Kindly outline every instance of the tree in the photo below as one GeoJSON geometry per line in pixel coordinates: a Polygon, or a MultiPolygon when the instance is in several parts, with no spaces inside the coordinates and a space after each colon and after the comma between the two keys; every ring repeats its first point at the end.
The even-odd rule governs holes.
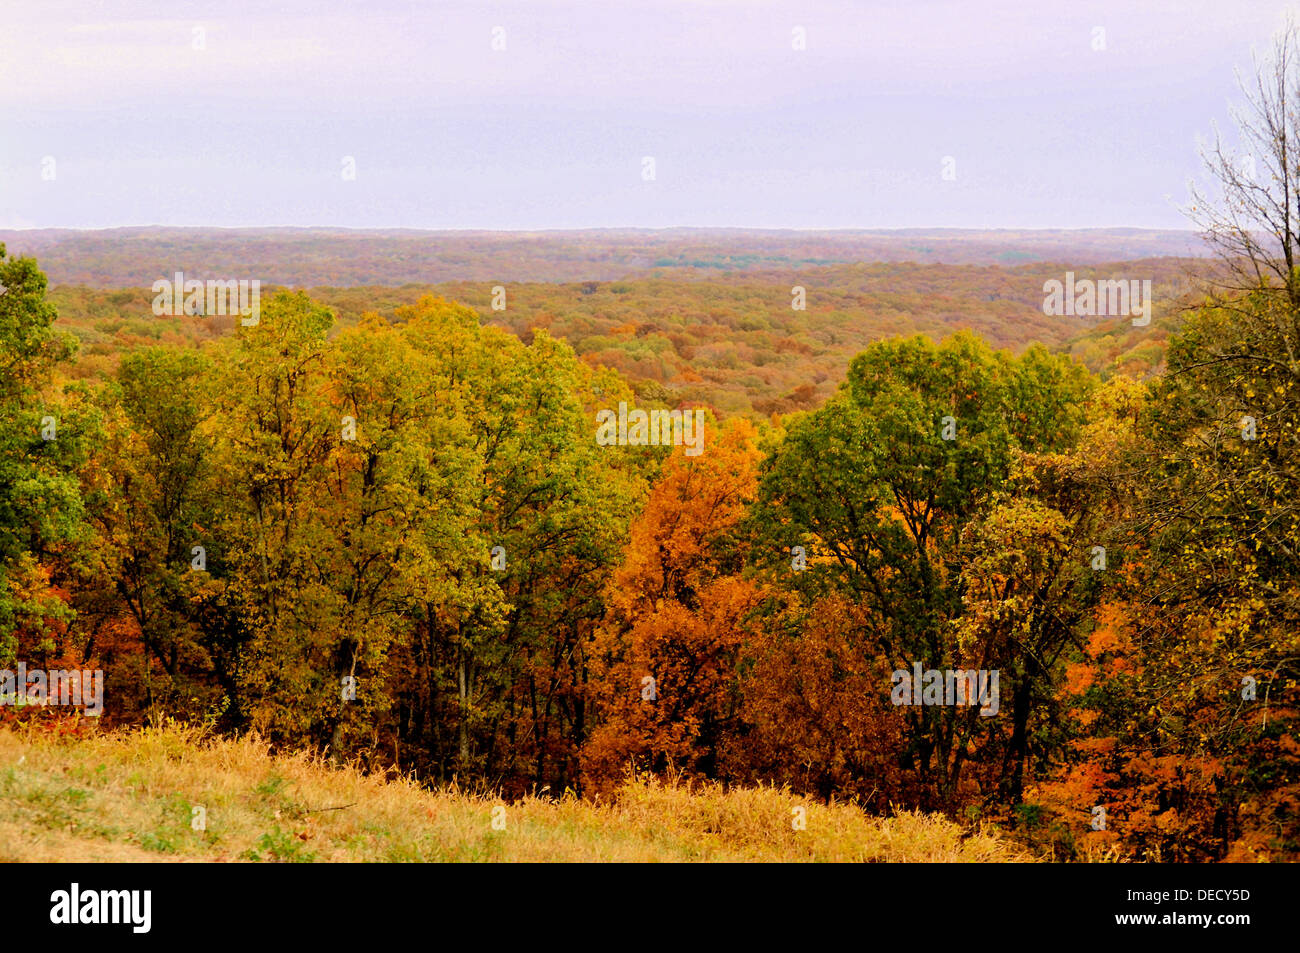
{"type": "MultiPolygon", "coordinates": [[[[966,657],[1001,660],[1002,676],[1010,686],[1010,730],[991,731],[977,770],[984,776],[990,803],[996,798],[1003,806],[1019,805],[1032,758],[1045,768],[1068,740],[1060,722],[1058,700],[1065,660],[1073,659],[1094,626],[1097,608],[1137,548],[1128,496],[1131,458],[1140,440],[1137,429],[1145,395],[1145,387],[1122,376],[1095,390],[1085,405],[1087,419],[1076,445],[1063,452],[1041,453],[1018,451],[1008,481],[993,495],[991,508],[962,532],[964,612],[956,624],[958,644],[966,657]]],[[[969,738],[980,728],[973,714],[967,716],[969,738]]]]}
{"type": "Polygon", "coordinates": [[[623,563],[608,585],[609,616],[596,632],[589,653],[591,669],[589,697],[599,721],[583,750],[584,775],[589,791],[602,792],[615,787],[629,767],[661,773],[671,767],[690,775],[717,777],[724,744],[737,727],[736,662],[745,633],[745,620],[758,601],[758,589],[738,575],[741,566],[733,534],[756,490],[758,456],[753,426],[738,420],[730,423],[699,457],[688,457],[681,447],[675,448],[633,527],[623,563]]]}
{"type": "Polygon", "coordinates": [[[1209,306],[1192,315],[1170,345],[1168,375],[1156,382],[1141,415],[1123,486],[1128,520],[1137,536],[1133,562],[1118,574],[1083,652],[1072,661],[1062,704],[1083,732],[1060,780],[1043,791],[1076,831],[1090,806],[1107,806],[1109,830],[1120,850],[1141,857],[1187,860],[1294,856],[1300,761],[1295,755],[1300,671],[1300,517],[1295,504],[1300,458],[1293,435],[1297,426],[1281,335],[1266,333],[1272,322],[1242,322],[1243,309],[1288,309],[1284,297],[1249,294],[1230,310],[1209,306]]]}
{"type": "MultiPolygon", "coordinates": [[[[957,668],[962,655],[953,624],[963,613],[965,556],[960,547],[962,529],[988,511],[992,490],[1007,480],[1017,448],[1047,452],[1066,448],[1077,438],[1090,379],[1082,367],[1034,347],[1020,359],[992,351],[975,336],[963,333],[937,345],[922,337],[878,342],[854,359],[842,390],[818,411],[794,419],[783,441],[764,465],[755,517],[758,558],[782,585],[800,591],[807,605],[832,592],[844,594],[863,609],[865,652],[896,670],[957,668]],[[807,572],[791,572],[790,553],[797,544],[807,552],[807,572]]],[[[933,804],[949,804],[956,794],[963,762],[969,711],[938,706],[914,706],[907,711],[906,745],[897,754],[901,769],[918,775],[933,804]]],[[[992,669],[1010,661],[990,659],[992,669]]]]}
{"type": "Polygon", "coordinates": [[[592,406],[614,382],[579,365],[570,348],[539,330],[528,346],[498,329],[482,327],[474,311],[430,297],[397,315],[415,364],[429,370],[421,412],[431,428],[446,429],[447,452],[469,455],[428,488],[434,498],[450,496],[466,524],[460,531],[423,535],[428,551],[445,553],[439,574],[423,574],[413,595],[412,678],[405,686],[401,702],[409,740],[423,748],[422,765],[437,774],[489,777],[517,792],[533,786],[576,784],[578,746],[586,730],[584,646],[603,610],[602,591],[644,479],[626,448],[601,448],[595,442],[592,406]]]}
{"type": "Polygon", "coordinates": [[[14,659],[19,647],[15,633],[19,626],[50,618],[67,620],[70,616],[63,600],[52,594],[42,563],[51,560],[56,548],[84,537],[84,508],[75,471],[84,453],[84,435],[78,432],[77,421],[65,415],[54,387],[54,369],[74,353],[74,340],[52,329],[56,309],[45,300],[47,280],[33,259],[8,257],[0,244],[0,463],[0,664],[14,659]]]}
{"type": "MultiPolygon", "coordinates": [[[[1232,308],[1232,298],[1248,292],[1260,292],[1283,301],[1283,308],[1244,309],[1237,313],[1253,323],[1300,314],[1300,275],[1297,271],[1297,245],[1300,241],[1300,75],[1300,55],[1295,24],[1291,20],[1275,38],[1270,56],[1256,62],[1253,77],[1237,77],[1246,105],[1231,114],[1239,136],[1234,148],[1216,131],[1213,144],[1203,151],[1203,161],[1212,180],[1208,186],[1193,186],[1189,217],[1202,228],[1221,266],[1217,279],[1219,304],[1232,308]]],[[[1295,324],[1290,322],[1273,326],[1282,334],[1293,366],[1297,342],[1295,324]]]]}

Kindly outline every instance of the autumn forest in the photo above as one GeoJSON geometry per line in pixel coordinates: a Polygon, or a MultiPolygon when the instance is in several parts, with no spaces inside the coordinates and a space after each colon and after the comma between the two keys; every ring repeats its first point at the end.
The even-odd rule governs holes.
{"type": "MultiPolygon", "coordinates": [[[[265,295],[258,316],[150,315],[148,291],[49,288],[35,259],[9,257],[0,276],[5,353],[3,660],[37,668],[105,671],[103,727],[173,719],[421,777],[518,795],[544,790],[610,798],[630,775],[712,779],[733,787],[770,783],[882,813],[899,804],[997,824],[1056,858],[1287,859],[1296,853],[1296,466],[1287,350],[1300,324],[1277,292],[1161,312],[1147,329],[1112,320],[1065,335],[1061,318],[1011,326],[992,303],[986,325],[961,304],[993,280],[1034,303],[1049,265],[958,272],[948,265],[817,267],[796,277],[810,289],[808,311],[791,310],[788,274],[507,286],[495,312],[491,288],[282,290],[265,295]],[[599,411],[617,407],[699,412],[703,448],[594,439],[599,411]],[[885,298],[921,334],[889,335],[836,303],[875,273],[885,298]],[[962,696],[921,678],[929,670],[998,673],[962,696]],[[952,320],[917,304],[934,283],[950,287],[952,320]]],[[[1152,267],[1158,283],[1191,285],[1202,264],[1152,267]]],[[[6,720],[51,719],[54,710],[0,708],[6,720]]]]}
{"type": "MultiPolygon", "coordinates": [[[[361,164],[302,156],[311,126],[286,106],[241,153],[192,170],[199,196],[245,201],[221,176],[242,176],[262,221],[290,220],[296,175],[356,226],[44,228],[15,212],[0,231],[0,861],[786,861],[1059,862],[1263,863],[1300,861],[1300,116],[1300,29],[1293,25],[1245,78],[1238,130],[1207,143],[1183,228],[582,228],[474,230],[366,227],[365,203],[455,206],[457,191],[531,210],[590,198],[676,217],[676,200],[734,186],[779,223],[786,196],[837,180],[835,143],[774,146],[755,131],[778,164],[806,148],[821,168],[762,176],[739,158],[712,183],[704,171],[726,137],[643,158],[629,184],[602,179],[603,140],[574,117],[562,144],[591,164],[523,147],[541,129],[473,106],[430,123],[429,182],[402,179],[404,116],[361,164]],[[439,150],[483,113],[496,122],[467,173],[439,150]]],[[[958,160],[939,153],[916,173],[902,132],[860,121],[875,152],[849,180],[887,211],[890,184],[961,211],[1013,202],[1014,150],[984,154],[996,115],[958,160]]],[[[785,59],[762,67],[780,108],[806,94],[827,108],[872,91],[854,75],[825,89],[785,59]]],[[[473,82],[547,89],[522,28],[473,82]]],[[[1025,179],[1023,202],[1068,210],[1081,171],[1064,160],[1055,178],[1025,179]]],[[[97,187],[98,165],[48,156],[48,201],[97,187]]],[[[1156,191],[1157,141],[1106,170],[1125,189],[1156,191]]],[[[275,100],[325,47],[294,38],[290,67],[256,93],[275,100]]],[[[763,96],[743,89],[745,104],[704,108],[699,122],[725,129],[763,96]]],[[[130,145],[132,175],[164,177],[168,162],[130,145]]],[[[882,84],[880,116],[913,109],[912,92],[882,84]]],[[[346,89],[320,110],[355,140],[346,89]]],[[[194,46],[168,52],[167,69],[207,69],[194,46]]],[[[1080,38],[1070,69],[1100,70],[1099,49],[1080,38]]],[[[594,69],[569,96],[603,95],[594,69]]],[[[1099,197],[1097,221],[1133,199],[1099,197]]],[[[808,205],[837,222],[835,202],[808,205]]]]}

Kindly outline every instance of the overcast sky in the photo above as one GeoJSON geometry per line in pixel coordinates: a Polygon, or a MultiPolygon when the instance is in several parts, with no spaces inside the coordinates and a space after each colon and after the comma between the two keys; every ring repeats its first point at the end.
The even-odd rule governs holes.
{"type": "Polygon", "coordinates": [[[1186,227],[1187,181],[1198,170],[1197,147],[1238,98],[1233,68],[1250,69],[1252,47],[1265,50],[1287,7],[1276,0],[857,0],[537,0],[482,2],[393,0],[188,2],[184,0],[0,0],[0,227],[101,227],[123,225],[313,225],[515,229],[610,226],[895,227],[1186,227]],[[645,156],[654,158],[654,180],[645,178],[645,156]],[[355,163],[355,178],[345,178],[345,156],[355,163]],[[800,27],[807,49],[794,49],[800,27]]]}

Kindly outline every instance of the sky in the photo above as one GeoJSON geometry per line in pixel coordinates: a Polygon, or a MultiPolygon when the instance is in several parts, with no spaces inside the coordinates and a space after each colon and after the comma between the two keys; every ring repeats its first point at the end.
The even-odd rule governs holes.
{"type": "Polygon", "coordinates": [[[1252,49],[1265,51],[1289,6],[1272,0],[654,0],[427,0],[227,0],[221,3],[183,0],[0,0],[0,228],[129,226],[310,226],[508,229],[705,226],[808,228],[964,227],[969,228],[1187,227],[1188,182],[1200,171],[1198,148],[1240,99],[1233,68],[1251,71],[1252,49]]]}

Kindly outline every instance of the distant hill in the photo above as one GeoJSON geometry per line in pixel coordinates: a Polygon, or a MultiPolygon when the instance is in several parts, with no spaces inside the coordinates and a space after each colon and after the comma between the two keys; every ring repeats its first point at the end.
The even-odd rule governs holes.
{"type": "Polygon", "coordinates": [[[866,262],[901,262],[1012,266],[1040,262],[1064,262],[1077,266],[1134,259],[1201,256],[1205,253],[1195,232],[1133,229],[1023,230],[914,229],[862,231],[814,231],[722,229],[631,229],[524,232],[266,228],[232,229],[140,227],[89,231],[58,229],[0,231],[0,239],[11,253],[37,256],[52,283],[117,288],[149,284],[178,270],[194,277],[246,278],[286,286],[394,285],[451,281],[514,282],[606,281],[649,276],[714,278],[728,273],[781,270],[866,262]]]}
{"type": "Polygon", "coordinates": [[[33,254],[50,278],[61,323],[82,341],[77,376],[92,377],[110,371],[120,355],[144,343],[198,341],[227,331],[233,322],[222,317],[156,317],[150,308],[153,281],[181,270],[188,278],[258,279],[267,294],[275,287],[302,287],[336,310],[344,327],[371,309],[391,319],[397,308],[431,292],[466,304],[526,341],[540,328],[568,342],[588,363],[616,368],[646,399],[709,405],[719,412],[760,418],[814,408],[834,392],[851,357],[876,339],[919,332],[937,338],[968,327],[998,346],[1019,351],[1034,341],[1072,353],[1097,373],[1149,374],[1161,367],[1166,340],[1182,309],[1195,302],[1193,278],[1208,266],[1192,233],[1123,229],[1028,231],[923,230],[823,232],[692,229],[518,232],[435,232],[406,230],[129,228],[103,231],[38,230],[0,233],[11,254],[33,254]],[[1130,321],[1043,314],[1043,285],[1073,269],[1080,277],[1152,280],[1153,324],[1135,328],[1130,321]],[[805,289],[806,310],[791,308],[794,287],[805,289]],[[506,288],[505,310],[492,306],[497,286],[506,288]]]}
{"type": "MultiPolygon", "coordinates": [[[[394,320],[397,308],[432,293],[476,308],[485,322],[507,329],[527,342],[539,329],[568,342],[590,364],[611,367],[625,376],[643,397],[672,404],[705,403],[722,414],[758,418],[814,408],[835,391],[851,358],[873,341],[889,336],[922,333],[937,339],[964,328],[976,331],[996,346],[1019,351],[1035,341],[1073,354],[1096,372],[1124,371],[1141,377],[1159,367],[1168,333],[1193,295],[1196,260],[1163,258],[1080,266],[1044,262],[1016,266],[889,263],[767,267],[708,274],[677,269],[671,275],[606,281],[500,283],[505,290],[505,310],[493,309],[493,282],[465,280],[397,286],[312,286],[311,296],[336,310],[341,326],[353,324],[368,310],[394,320]],[[1043,284],[1073,267],[1081,278],[1140,278],[1152,281],[1153,321],[1148,327],[1133,327],[1131,321],[1043,314],[1043,284]],[[806,310],[792,309],[791,288],[804,288],[806,310]]],[[[117,290],[61,285],[51,293],[62,326],[82,341],[76,375],[90,377],[111,371],[119,356],[145,343],[193,343],[230,331],[236,319],[221,316],[157,317],[152,314],[150,287],[143,282],[117,290]]]]}

